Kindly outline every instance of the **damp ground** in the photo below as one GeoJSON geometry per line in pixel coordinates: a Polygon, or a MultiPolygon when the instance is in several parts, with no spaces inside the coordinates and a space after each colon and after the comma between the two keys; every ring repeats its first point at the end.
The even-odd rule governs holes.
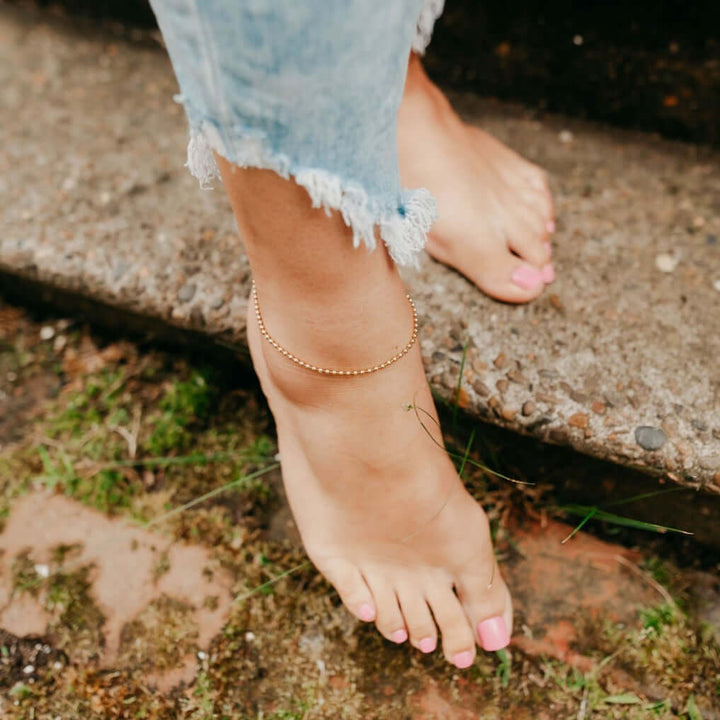
{"type": "MultiPolygon", "coordinates": [[[[470,671],[458,672],[437,655],[428,657],[384,641],[372,628],[358,623],[343,609],[335,592],[308,564],[282,495],[272,420],[254,379],[231,361],[87,328],[79,319],[40,315],[2,301],[0,311],[0,715],[10,718],[225,718],[289,720],[324,718],[459,718],[720,718],[720,607],[716,552],[691,540],[592,522],[563,545],[578,519],[561,512],[557,487],[536,476],[508,439],[468,425],[450,406],[445,409],[449,445],[469,454],[462,476],[489,511],[500,559],[505,564],[517,602],[516,638],[508,653],[481,654],[470,671]],[[484,462],[513,477],[502,480],[479,466],[484,462]]],[[[582,461],[565,468],[582,481],[582,461]]]]}

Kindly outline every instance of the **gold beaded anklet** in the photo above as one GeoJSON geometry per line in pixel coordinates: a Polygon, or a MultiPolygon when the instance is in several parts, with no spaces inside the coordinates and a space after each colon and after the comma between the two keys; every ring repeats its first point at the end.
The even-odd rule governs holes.
{"type": "Polygon", "coordinates": [[[320,367],[304,361],[300,359],[277,343],[268,332],[263,320],[259,305],[256,287],[253,279],[252,284],[251,295],[257,320],[261,335],[268,341],[271,346],[292,362],[310,371],[325,375],[346,376],[356,376],[370,374],[386,368],[399,360],[407,354],[416,342],[418,334],[418,319],[416,307],[410,295],[406,293],[413,315],[413,326],[411,338],[405,347],[390,359],[380,364],[357,370],[345,370],[320,367]]]}

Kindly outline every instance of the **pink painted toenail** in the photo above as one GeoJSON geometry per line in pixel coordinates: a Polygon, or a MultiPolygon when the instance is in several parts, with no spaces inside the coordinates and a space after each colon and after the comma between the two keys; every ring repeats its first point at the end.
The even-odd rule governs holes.
{"type": "Polygon", "coordinates": [[[364,604],[359,608],[358,613],[358,617],[362,620],[368,622],[375,620],[375,611],[373,607],[368,604],[364,604]]]}
{"type": "Polygon", "coordinates": [[[528,266],[521,266],[516,269],[511,276],[514,283],[524,289],[531,290],[544,281],[540,271],[528,266]]]}
{"type": "Polygon", "coordinates": [[[452,660],[453,664],[460,669],[465,669],[471,666],[473,662],[473,652],[467,651],[455,655],[452,660]]]}
{"type": "Polygon", "coordinates": [[[544,241],[544,246],[550,256],[552,253],[552,246],[550,242],[546,241],[545,243],[544,241]]]}
{"type": "Polygon", "coordinates": [[[418,643],[418,647],[422,653],[430,653],[434,651],[436,647],[436,640],[433,638],[427,637],[429,638],[424,638],[418,643]]]}
{"type": "Polygon", "coordinates": [[[549,263],[540,270],[542,277],[543,281],[548,284],[554,282],[555,278],[555,273],[554,268],[552,264],[549,263]]]}
{"type": "Polygon", "coordinates": [[[504,619],[499,616],[482,621],[478,625],[478,634],[481,646],[487,651],[495,651],[505,647],[509,644],[510,639],[504,619]]]}
{"type": "Polygon", "coordinates": [[[554,220],[548,220],[546,224],[546,229],[548,233],[554,233],[556,229],[556,225],[554,220]]]}
{"type": "Polygon", "coordinates": [[[404,643],[408,638],[407,632],[403,628],[392,633],[391,638],[392,641],[398,644],[404,643]]]}

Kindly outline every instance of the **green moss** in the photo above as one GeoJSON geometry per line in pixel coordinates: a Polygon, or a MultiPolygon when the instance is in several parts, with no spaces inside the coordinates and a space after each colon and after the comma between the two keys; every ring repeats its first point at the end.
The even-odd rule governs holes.
{"type": "Polygon", "coordinates": [[[169,386],[159,404],[159,411],[152,419],[153,429],[151,434],[144,443],[144,447],[151,455],[162,456],[169,452],[186,450],[193,439],[193,429],[206,417],[211,405],[215,392],[202,373],[195,370],[188,381],[175,381],[169,386]]]}
{"type": "Polygon", "coordinates": [[[98,657],[104,644],[104,636],[102,630],[105,620],[104,616],[91,595],[91,567],[86,566],[72,572],[65,572],[60,569],[51,573],[46,583],[45,607],[55,616],[49,629],[58,647],[63,650],[73,659],[79,661],[87,661],[98,657]]]}
{"type": "Polygon", "coordinates": [[[180,665],[184,657],[195,650],[198,636],[198,630],[192,607],[187,603],[164,595],[149,604],[138,617],[123,626],[120,636],[119,662],[123,666],[150,668],[161,671],[180,665]]]}

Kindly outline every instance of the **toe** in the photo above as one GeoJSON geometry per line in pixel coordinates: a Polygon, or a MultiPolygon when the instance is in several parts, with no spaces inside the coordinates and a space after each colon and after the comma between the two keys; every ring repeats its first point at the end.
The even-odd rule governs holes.
{"type": "Polygon", "coordinates": [[[432,612],[441,632],[443,651],[446,659],[460,669],[468,668],[473,662],[475,657],[475,645],[474,634],[467,617],[457,597],[449,584],[438,583],[426,591],[426,596],[432,612]]]}
{"type": "Polygon", "coordinates": [[[517,210],[511,217],[508,212],[508,221],[506,227],[507,242],[512,251],[528,263],[540,269],[550,261],[551,253],[548,244],[550,236],[547,225],[548,220],[535,210],[526,205],[522,211],[517,210]]]}
{"type": "Polygon", "coordinates": [[[332,560],[322,564],[317,564],[319,570],[335,588],[347,609],[362,621],[370,622],[376,619],[377,611],[373,596],[359,569],[351,563],[344,560],[332,560]]]}
{"type": "Polygon", "coordinates": [[[545,287],[545,270],[541,270],[531,265],[514,255],[505,247],[500,247],[477,268],[477,275],[472,279],[486,292],[492,296],[503,301],[513,303],[522,303],[527,302],[539,296],[545,287]]]}
{"type": "Polygon", "coordinates": [[[368,574],[367,577],[369,586],[373,595],[376,611],[375,623],[380,633],[387,639],[395,643],[403,643],[408,639],[408,635],[398,601],[394,586],[382,576],[373,576],[368,574]]]}
{"type": "Polygon", "coordinates": [[[398,597],[401,609],[409,635],[411,644],[422,652],[427,653],[433,652],[437,646],[437,629],[423,592],[419,589],[409,584],[398,586],[398,597]]]}
{"type": "Polygon", "coordinates": [[[509,592],[496,567],[496,574],[490,586],[488,586],[488,580],[477,575],[469,575],[459,578],[456,584],[457,592],[466,615],[469,619],[476,634],[477,642],[485,651],[494,651],[505,647],[509,644],[512,631],[512,603],[509,592]]]}

